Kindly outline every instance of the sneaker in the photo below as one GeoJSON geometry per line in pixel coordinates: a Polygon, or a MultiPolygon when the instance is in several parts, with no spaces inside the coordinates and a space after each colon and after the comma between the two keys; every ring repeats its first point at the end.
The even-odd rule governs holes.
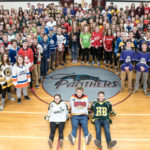
{"type": "Polygon", "coordinates": [[[100,66],[100,62],[98,60],[97,65],[100,66]]]}
{"type": "Polygon", "coordinates": [[[147,91],[145,90],[144,89],[144,94],[147,95],[147,91]]]}
{"type": "Polygon", "coordinates": [[[12,97],[8,100],[13,101],[17,100],[13,97],[12,97]]]}
{"type": "Polygon", "coordinates": [[[91,65],[94,65],[95,63],[96,62],[92,61],[91,65]]]}
{"type": "Polygon", "coordinates": [[[60,139],[59,143],[60,145],[60,149],[63,145],[63,139],[60,139]]]}
{"type": "Polygon", "coordinates": [[[124,92],[124,88],[121,88],[120,92],[124,92]]]}
{"type": "Polygon", "coordinates": [[[39,88],[39,85],[36,85],[36,88],[39,88]]]}
{"type": "Polygon", "coordinates": [[[72,63],[75,63],[74,59],[73,61],[72,59],[72,63]]]}
{"type": "Polygon", "coordinates": [[[104,60],[104,64],[106,64],[106,60],[104,60]]]}
{"type": "Polygon", "coordinates": [[[117,144],[117,141],[115,140],[111,141],[107,146],[109,148],[111,148],[117,144]]]}
{"type": "Polygon", "coordinates": [[[138,91],[134,89],[132,93],[136,93],[138,91]]]}
{"type": "Polygon", "coordinates": [[[54,147],[53,146],[52,141],[53,140],[49,139],[48,142],[50,148],[54,147]]]}
{"type": "Polygon", "coordinates": [[[21,104],[21,98],[18,98],[18,104],[21,104]]]}
{"type": "Polygon", "coordinates": [[[133,92],[132,88],[128,88],[128,90],[130,93],[134,93],[133,92]]]}
{"type": "Polygon", "coordinates": [[[52,68],[51,66],[50,69],[54,70],[53,66],[52,68]]]}
{"type": "Polygon", "coordinates": [[[105,68],[108,69],[108,65],[106,65],[105,68]]]}
{"type": "Polygon", "coordinates": [[[82,62],[81,60],[81,64],[84,64],[83,60],[82,62]]]}
{"type": "Polygon", "coordinates": [[[102,148],[101,142],[99,140],[95,139],[94,142],[95,144],[98,148],[102,148]]]}
{"type": "Polygon", "coordinates": [[[30,99],[27,95],[23,97],[27,100],[31,100],[30,99]]]}
{"type": "Polygon", "coordinates": [[[77,60],[75,60],[75,63],[77,63],[77,60]]]}
{"type": "Polygon", "coordinates": [[[0,107],[0,111],[2,111],[4,107],[2,104],[0,107]]]}
{"type": "Polygon", "coordinates": [[[75,138],[71,135],[73,134],[69,134],[68,137],[69,140],[72,145],[76,144],[75,143],[75,138]]]}
{"type": "Polygon", "coordinates": [[[85,138],[86,142],[86,145],[90,145],[89,144],[92,138],[92,134],[88,134],[85,138]]]}
{"type": "Polygon", "coordinates": [[[88,64],[90,64],[88,60],[87,63],[88,64]]]}

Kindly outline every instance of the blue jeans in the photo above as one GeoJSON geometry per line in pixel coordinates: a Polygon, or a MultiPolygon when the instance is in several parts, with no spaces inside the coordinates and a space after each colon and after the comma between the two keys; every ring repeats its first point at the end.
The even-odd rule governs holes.
{"type": "Polygon", "coordinates": [[[72,125],[72,132],[71,132],[74,137],[76,137],[76,135],[79,124],[81,124],[82,130],[83,128],[84,136],[85,137],[89,134],[88,127],[88,116],[84,115],[76,115],[71,117],[72,125]]]}
{"type": "Polygon", "coordinates": [[[78,44],[72,44],[71,49],[71,55],[73,60],[77,60],[78,56],[78,44]]]}
{"type": "Polygon", "coordinates": [[[94,124],[95,122],[96,135],[96,139],[98,139],[101,143],[101,126],[104,126],[104,130],[107,143],[108,144],[111,142],[110,129],[109,121],[107,120],[102,120],[99,119],[95,120],[94,124]]]}
{"type": "Polygon", "coordinates": [[[42,58],[41,63],[41,76],[47,76],[47,67],[48,63],[47,62],[47,58],[42,58]]]}

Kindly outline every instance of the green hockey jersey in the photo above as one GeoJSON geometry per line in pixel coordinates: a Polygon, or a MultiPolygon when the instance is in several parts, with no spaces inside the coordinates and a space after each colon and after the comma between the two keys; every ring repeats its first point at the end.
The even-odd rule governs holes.
{"type": "Polygon", "coordinates": [[[109,101],[105,100],[102,102],[101,102],[97,100],[95,100],[92,104],[91,109],[94,113],[94,115],[92,120],[93,124],[95,120],[98,119],[107,120],[111,123],[110,117],[108,116],[112,113],[113,109],[112,111],[112,105],[109,101]]]}

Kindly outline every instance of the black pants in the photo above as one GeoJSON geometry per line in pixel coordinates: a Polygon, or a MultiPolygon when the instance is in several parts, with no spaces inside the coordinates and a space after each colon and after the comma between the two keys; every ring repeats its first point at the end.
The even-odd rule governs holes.
{"type": "Polygon", "coordinates": [[[92,57],[94,62],[95,58],[99,61],[102,59],[103,55],[103,47],[98,47],[97,49],[94,47],[92,47],[92,57]]]}
{"type": "Polygon", "coordinates": [[[85,59],[86,56],[88,62],[89,60],[89,48],[86,48],[82,49],[82,61],[86,60],[85,59]]]}
{"type": "Polygon", "coordinates": [[[0,94],[2,94],[2,86],[0,84],[0,94]]]}
{"type": "Polygon", "coordinates": [[[106,63],[107,65],[108,63],[109,62],[112,66],[112,52],[109,52],[105,51],[106,63]]]}
{"type": "Polygon", "coordinates": [[[32,71],[30,71],[31,82],[30,83],[30,89],[32,89],[32,84],[33,80],[32,71]]]}
{"type": "Polygon", "coordinates": [[[79,58],[81,58],[82,52],[82,48],[80,43],[79,45],[79,58]]]}
{"type": "Polygon", "coordinates": [[[119,57],[114,54],[114,64],[116,68],[117,66],[119,61],[119,57]]]}
{"type": "Polygon", "coordinates": [[[66,56],[68,53],[68,47],[65,47],[64,50],[63,57],[63,61],[66,62],[66,56]]]}
{"type": "Polygon", "coordinates": [[[6,96],[6,92],[10,93],[11,91],[11,87],[8,87],[2,90],[2,98],[6,99],[5,98],[6,96]]]}
{"type": "Polygon", "coordinates": [[[55,130],[56,132],[56,127],[58,127],[59,133],[59,139],[63,139],[63,131],[65,124],[65,122],[61,122],[58,124],[57,124],[54,122],[50,122],[50,130],[51,130],[49,138],[50,139],[53,141],[54,140],[55,130]]]}

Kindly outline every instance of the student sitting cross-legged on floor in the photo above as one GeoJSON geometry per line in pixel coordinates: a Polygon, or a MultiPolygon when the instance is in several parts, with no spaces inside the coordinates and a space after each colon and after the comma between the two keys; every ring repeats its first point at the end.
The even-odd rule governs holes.
{"type": "Polygon", "coordinates": [[[94,141],[95,145],[99,148],[102,148],[101,139],[101,126],[105,127],[104,128],[105,135],[106,137],[107,147],[110,148],[111,148],[116,145],[117,141],[113,140],[111,140],[110,129],[110,125],[111,121],[109,117],[110,113],[112,115],[116,115],[114,111],[112,110],[112,106],[110,102],[105,99],[105,93],[102,91],[101,90],[98,94],[98,99],[93,102],[92,105],[91,109],[94,113],[94,115],[92,121],[95,125],[96,133],[96,139],[94,141]]]}

